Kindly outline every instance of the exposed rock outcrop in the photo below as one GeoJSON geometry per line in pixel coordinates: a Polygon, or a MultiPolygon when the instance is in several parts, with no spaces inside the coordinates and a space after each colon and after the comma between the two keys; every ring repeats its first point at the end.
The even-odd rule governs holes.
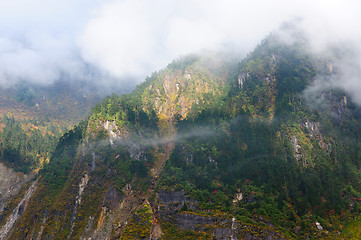
{"type": "Polygon", "coordinates": [[[21,200],[15,208],[12,213],[7,219],[5,224],[1,227],[0,232],[0,240],[6,239],[8,235],[11,231],[14,224],[25,210],[27,206],[29,201],[35,190],[37,181],[34,181],[30,187],[28,189],[24,195],[23,199],[21,200]]]}
{"type": "Polygon", "coordinates": [[[20,190],[32,177],[32,175],[28,175],[21,173],[17,173],[15,172],[11,169],[7,167],[2,163],[0,163],[0,212],[2,212],[7,203],[16,195],[18,194],[20,190]]]}

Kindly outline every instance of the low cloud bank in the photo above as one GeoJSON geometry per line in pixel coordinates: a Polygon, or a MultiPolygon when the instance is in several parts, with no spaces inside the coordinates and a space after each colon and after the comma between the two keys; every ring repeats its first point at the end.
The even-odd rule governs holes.
{"type": "Polygon", "coordinates": [[[63,78],[73,81],[87,81],[98,82],[100,86],[119,87],[133,85],[142,81],[152,72],[164,67],[176,57],[203,50],[226,51],[238,55],[240,60],[271,32],[276,30],[283,22],[297,19],[299,27],[311,42],[313,52],[322,53],[332,46],[354,45],[355,56],[353,62],[355,66],[350,69],[348,64],[339,64],[345,67],[340,85],[355,96],[361,91],[357,68],[361,65],[361,49],[360,45],[361,33],[357,25],[361,20],[361,16],[358,11],[361,7],[361,2],[354,0],[313,0],[297,1],[277,0],[273,1],[251,0],[240,1],[232,0],[217,1],[213,0],[176,0],[171,2],[164,0],[155,0],[151,1],[141,0],[72,1],[38,0],[32,1],[15,0],[0,2],[0,86],[10,86],[19,81],[27,81],[38,84],[46,85],[63,78]]]}

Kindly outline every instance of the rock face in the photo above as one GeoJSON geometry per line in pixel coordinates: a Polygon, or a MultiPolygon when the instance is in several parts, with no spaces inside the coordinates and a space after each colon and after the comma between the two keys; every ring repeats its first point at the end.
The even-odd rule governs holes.
{"type": "Polygon", "coordinates": [[[119,212],[122,208],[121,204],[125,197],[121,194],[111,185],[105,194],[103,201],[99,219],[97,219],[93,216],[90,217],[86,226],[80,238],[85,240],[90,239],[110,239],[113,230],[117,230],[114,227],[118,228],[119,226],[117,221],[119,221],[119,212]]]}
{"type": "Polygon", "coordinates": [[[72,233],[75,223],[75,219],[77,214],[77,209],[80,204],[81,204],[82,199],[82,195],[86,186],[87,186],[89,179],[89,177],[87,173],[82,177],[82,178],[79,184],[78,196],[77,194],[75,204],[73,209],[72,224],[71,230],[70,232],[72,233]]]}
{"type": "Polygon", "coordinates": [[[147,160],[146,158],[144,147],[142,146],[141,145],[137,139],[133,139],[134,135],[131,134],[124,129],[119,129],[117,125],[116,125],[114,121],[105,121],[103,124],[104,129],[108,132],[109,136],[109,141],[111,145],[116,145],[114,146],[122,145],[126,147],[130,155],[133,159],[140,160],[147,160]]]}
{"type": "Polygon", "coordinates": [[[210,217],[197,215],[195,214],[184,213],[182,214],[177,214],[175,219],[176,219],[177,226],[183,229],[192,230],[203,230],[202,225],[215,225],[218,221],[219,219],[215,217],[210,217]]]}
{"type": "Polygon", "coordinates": [[[158,193],[159,207],[159,211],[161,216],[167,218],[174,215],[175,214],[183,208],[194,210],[196,207],[198,203],[196,200],[190,198],[186,198],[184,192],[185,191],[178,191],[168,192],[162,191],[158,193]]]}
{"type": "Polygon", "coordinates": [[[110,186],[110,187],[106,194],[104,199],[103,206],[112,211],[116,211],[115,210],[120,207],[120,203],[122,202],[123,198],[119,192],[112,186],[110,186]]]}
{"type": "Polygon", "coordinates": [[[15,196],[19,193],[20,189],[30,180],[32,176],[21,173],[17,173],[15,172],[11,169],[7,167],[2,163],[0,163],[0,212],[2,212],[7,203],[15,196]]]}
{"type": "Polygon", "coordinates": [[[161,202],[170,203],[168,202],[175,203],[181,203],[186,201],[186,197],[185,196],[184,191],[180,191],[168,192],[161,191],[159,194],[159,201],[161,202]]]}
{"type": "MultiPolygon", "coordinates": [[[[285,239],[283,235],[275,231],[275,230],[271,225],[266,229],[264,229],[237,221],[235,217],[231,218],[225,215],[214,215],[208,216],[197,213],[198,207],[198,203],[196,200],[186,197],[184,191],[172,191],[168,192],[164,191],[160,191],[158,195],[158,200],[159,204],[158,209],[161,221],[170,222],[175,225],[178,229],[199,232],[204,232],[212,236],[212,239],[250,239],[255,240],[262,239],[285,239]]],[[[243,197],[243,193],[237,192],[236,197],[240,202],[243,197]]],[[[267,224],[263,219],[259,219],[263,222],[267,224]]]]}
{"type": "Polygon", "coordinates": [[[22,214],[25,210],[27,206],[29,201],[35,190],[37,181],[34,181],[30,187],[29,187],[24,196],[22,200],[18,204],[15,208],[12,213],[7,219],[5,225],[4,224],[0,230],[0,238],[1,240],[6,239],[14,224],[22,214]]]}

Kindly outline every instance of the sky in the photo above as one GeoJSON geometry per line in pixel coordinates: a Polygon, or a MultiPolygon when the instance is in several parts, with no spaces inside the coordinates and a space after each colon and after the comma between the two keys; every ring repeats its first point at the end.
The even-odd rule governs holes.
{"type": "MultiPolygon", "coordinates": [[[[353,44],[359,53],[361,40],[361,13],[361,1],[355,0],[271,0],[99,0],[11,0],[0,0],[0,85],[6,87],[22,81],[45,85],[64,78],[74,81],[88,80],[107,85],[117,84],[118,86],[139,83],[153,72],[164,67],[175,58],[204,50],[225,51],[238,55],[240,59],[253,49],[265,36],[278,29],[281,24],[288,21],[297,21],[310,40],[314,51],[321,52],[332,44],[353,44]]],[[[354,90],[356,84],[361,93],[361,86],[355,78],[350,88],[354,90]]],[[[355,65],[361,66],[361,61],[355,65]]]]}

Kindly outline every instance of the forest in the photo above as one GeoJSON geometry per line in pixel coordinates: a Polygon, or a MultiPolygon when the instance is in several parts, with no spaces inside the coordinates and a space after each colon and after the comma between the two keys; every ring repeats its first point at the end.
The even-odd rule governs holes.
{"type": "Polygon", "coordinates": [[[28,173],[31,171],[41,169],[45,163],[47,163],[61,135],[66,131],[66,127],[58,124],[53,124],[49,119],[39,118],[34,118],[27,120],[17,120],[12,116],[8,116],[5,114],[1,120],[1,124],[2,128],[0,134],[0,158],[5,164],[17,171],[28,173]]]}

